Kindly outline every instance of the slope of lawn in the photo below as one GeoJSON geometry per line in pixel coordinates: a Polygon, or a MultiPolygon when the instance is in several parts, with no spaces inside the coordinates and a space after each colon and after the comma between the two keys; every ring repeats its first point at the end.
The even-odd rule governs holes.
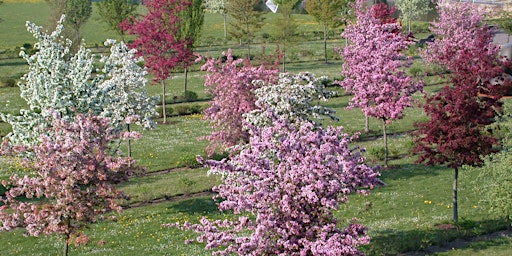
{"type": "MultiPolygon", "coordinates": [[[[184,239],[194,239],[194,233],[162,227],[161,224],[187,221],[198,222],[203,215],[212,218],[233,217],[230,213],[222,213],[217,210],[215,203],[206,192],[219,182],[218,177],[208,176],[205,168],[196,168],[195,155],[203,155],[207,141],[198,139],[212,131],[200,114],[177,116],[180,106],[205,105],[210,96],[203,90],[204,74],[197,63],[189,74],[187,89],[196,93],[199,101],[175,104],[175,100],[184,93],[183,74],[177,72],[167,82],[169,93],[166,100],[174,111],[167,124],[159,123],[154,130],[141,131],[144,137],[133,143],[132,154],[140,166],[146,167],[146,174],[135,177],[120,186],[131,199],[121,202],[126,208],[123,213],[111,213],[83,231],[91,237],[90,243],[79,247],[71,246],[70,255],[211,255],[201,244],[184,245],[184,239]]],[[[505,225],[501,217],[490,214],[479,204],[479,194],[473,189],[477,184],[477,170],[460,172],[459,211],[461,219],[457,226],[452,223],[451,194],[453,174],[451,169],[439,166],[429,167],[414,163],[416,157],[410,153],[414,143],[408,132],[414,129],[413,122],[427,119],[421,108],[415,107],[406,111],[405,118],[389,125],[390,168],[383,170],[381,178],[387,186],[374,189],[369,196],[352,195],[348,204],[342,206],[336,214],[342,227],[355,218],[368,227],[372,242],[361,249],[368,255],[395,255],[409,252],[421,254],[422,249],[452,241],[504,229],[505,225]]],[[[27,2],[5,1],[0,7],[0,16],[4,20],[0,24],[0,77],[19,78],[26,70],[23,60],[10,56],[14,48],[34,41],[23,25],[26,19],[46,26],[49,10],[43,1],[27,2]]],[[[313,41],[295,42],[288,47],[286,70],[292,72],[310,71],[318,76],[325,75],[334,80],[340,76],[341,60],[332,57],[327,64],[323,62],[323,42],[313,37],[313,41]]],[[[54,255],[62,253],[62,236],[24,237],[21,229],[10,233],[0,232],[2,247],[1,255],[54,255]]],[[[234,55],[242,56],[246,50],[232,41],[224,42],[222,38],[222,16],[207,13],[202,43],[197,52],[217,56],[230,47],[234,49],[234,55]]],[[[321,103],[337,110],[339,121],[321,120],[324,125],[340,125],[345,127],[345,132],[356,133],[364,129],[364,118],[359,109],[346,110],[350,96],[338,87],[328,87],[339,92],[340,96],[321,103]]],[[[438,255],[512,255],[512,240],[509,236],[494,239],[475,243],[468,247],[445,252],[438,255]]],[[[366,155],[369,165],[382,165],[383,142],[381,136],[382,123],[378,120],[370,119],[370,133],[362,134],[354,144],[366,148],[366,155]]],[[[89,45],[100,45],[103,39],[117,37],[97,20],[97,12],[83,28],[83,35],[89,45]]],[[[0,87],[0,112],[15,114],[27,105],[20,99],[18,87],[0,87]]],[[[308,33],[319,29],[313,19],[306,15],[297,15],[301,25],[300,30],[308,33]]],[[[442,88],[443,80],[437,76],[428,76],[426,80],[428,94],[442,88]]],[[[344,45],[342,39],[329,40],[330,55],[335,56],[331,47],[344,45]]],[[[160,96],[160,85],[148,86],[150,95],[160,96]]],[[[4,137],[10,130],[9,125],[0,122],[0,135],[4,137]]],[[[272,53],[278,46],[274,43],[269,43],[265,45],[265,53],[272,53]]],[[[261,41],[253,46],[255,56],[262,51],[261,41]]],[[[415,72],[419,73],[431,71],[419,63],[415,72]]],[[[266,14],[266,21],[269,25],[276,15],[266,14]]],[[[8,177],[8,172],[4,168],[0,172],[0,179],[8,177]]],[[[265,25],[262,33],[271,33],[272,26],[265,25]]],[[[417,93],[416,97],[420,103],[423,95],[417,93]]],[[[121,149],[126,152],[126,145],[122,144],[121,149]]]]}

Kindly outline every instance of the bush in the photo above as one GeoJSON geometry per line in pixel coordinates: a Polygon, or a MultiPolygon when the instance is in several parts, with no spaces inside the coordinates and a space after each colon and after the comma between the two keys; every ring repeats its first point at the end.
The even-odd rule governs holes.
{"type": "Polygon", "coordinates": [[[368,153],[376,159],[379,160],[384,160],[385,152],[385,148],[383,147],[373,147],[368,150],[368,153]]]}
{"type": "Polygon", "coordinates": [[[183,96],[184,100],[188,102],[192,101],[196,101],[198,100],[198,96],[197,93],[196,93],[192,91],[187,91],[189,90],[185,91],[184,95],[183,96]]]}
{"type": "MultiPolygon", "coordinates": [[[[174,112],[174,108],[171,106],[166,105],[166,116],[168,117],[172,116],[172,115],[174,112]]],[[[162,108],[161,104],[159,107],[158,105],[156,109],[158,113],[160,118],[163,118],[162,108]]]]}
{"type": "Polygon", "coordinates": [[[190,168],[195,168],[200,167],[200,163],[198,163],[196,159],[196,155],[190,153],[186,153],[179,158],[178,161],[177,165],[180,166],[184,166],[190,168]]]}
{"type": "Polygon", "coordinates": [[[15,87],[16,85],[16,79],[15,79],[11,77],[3,77],[2,79],[1,77],[1,82],[3,87],[15,87]]]}
{"type": "Polygon", "coordinates": [[[189,114],[190,109],[189,106],[183,105],[179,105],[175,107],[175,109],[178,115],[185,115],[189,114]]]}

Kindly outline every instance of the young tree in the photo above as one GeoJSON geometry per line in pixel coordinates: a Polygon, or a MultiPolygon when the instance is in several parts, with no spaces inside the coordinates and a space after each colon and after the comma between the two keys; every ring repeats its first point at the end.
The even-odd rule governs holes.
{"type": "Polygon", "coordinates": [[[492,129],[501,133],[503,137],[503,148],[501,152],[483,157],[483,165],[480,167],[465,167],[464,170],[471,169],[476,169],[480,175],[475,180],[473,188],[480,196],[480,204],[490,212],[506,218],[508,222],[508,229],[512,228],[511,222],[512,218],[512,194],[510,190],[512,186],[512,179],[510,179],[510,164],[512,161],[512,155],[510,152],[512,144],[512,115],[510,103],[505,102],[503,113],[499,118],[500,122],[494,123],[492,129]]]}
{"type": "Polygon", "coordinates": [[[287,44],[297,39],[296,33],[298,26],[297,22],[292,15],[295,7],[300,3],[300,1],[294,0],[275,0],[274,2],[279,6],[278,11],[281,15],[281,16],[273,20],[273,25],[275,29],[272,34],[275,39],[283,45],[282,52],[283,56],[282,63],[283,67],[282,72],[286,72],[286,48],[287,44]]]}
{"type": "Polygon", "coordinates": [[[416,92],[422,90],[422,82],[416,82],[410,77],[406,75],[403,69],[405,56],[399,52],[406,49],[410,43],[402,34],[396,32],[402,28],[396,23],[383,23],[374,16],[373,8],[364,9],[364,1],[358,0],[355,6],[357,20],[355,24],[350,24],[342,35],[352,42],[340,52],[345,60],[342,73],[345,79],[339,83],[345,90],[354,94],[349,103],[349,108],[360,107],[366,116],[372,116],[381,120],[383,124],[383,132],[385,148],[385,166],[388,162],[387,124],[403,117],[403,112],[405,108],[412,106],[412,95],[416,92]]]}
{"type": "Polygon", "coordinates": [[[312,73],[303,72],[295,75],[287,73],[283,73],[279,74],[279,80],[275,83],[270,83],[262,81],[256,81],[259,85],[259,89],[253,90],[257,99],[255,103],[256,109],[244,115],[246,122],[254,126],[263,127],[271,126],[273,120],[269,118],[267,111],[271,111],[291,124],[300,124],[305,121],[313,121],[313,118],[320,119],[327,116],[335,120],[339,120],[335,115],[335,110],[316,104],[314,102],[325,101],[335,95],[333,92],[325,90],[325,86],[322,82],[327,78],[325,77],[316,78],[312,73]]]}
{"type": "Polygon", "coordinates": [[[69,25],[73,29],[75,37],[73,40],[75,48],[79,46],[82,38],[79,31],[82,26],[90,17],[92,13],[92,2],[89,0],[67,0],[64,14],[66,15],[65,23],[69,25]]]}
{"type": "Polygon", "coordinates": [[[263,13],[256,10],[256,6],[259,2],[259,0],[228,0],[228,6],[227,10],[229,15],[233,17],[234,21],[230,23],[231,27],[228,31],[232,36],[240,40],[241,45],[246,43],[248,52],[247,58],[250,59],[250,46],[253,40],[256,36],[256,32],[263,26],[264,17],[261,17],[263,13]]]}
{"type": "MultiPolygon", "coordinates": [[[[54,234],[64,234],[64,255],[68,255],[68,245],[71,235],[79,234],[87,224],[94,222],[98,219],[99,215],[111,210],[122,211],[116,200],[123,198],[122,192],[118,190],[115,185],[127,180],[130,171],[128,167],[132,160],[115,155],[111,156],[109,147],[111,142],[124,137],[120,132],[115,132],[110,126],[108,119],[97,116],[78,114],[72,122],[57,117],[50,127],[52,136],[41,135],[41,144],[28,149],[34,154],[34,158],[28,159],[34,171],[33,175],[21,177],[14,175],[7,181],[2,181],[2,185],[11,187],[1,200],[0,213],[0,231],[9,231],[19,227],[25,227],[28,235],[35,236],[54,234]]],[[[131,133],[125,136],[135,135],[131,133]]]]}
{"type": "Polygon", "coordinates": [[[324,47],[324,58],[326,64],[327,62],[327,36],[329,31],[333,29],[337,28],[347,23],[348,19],[349,12],[351,8],[350,4],[354,1],[350,0],[308,0],[305,4],[305,9],[308,13],[308,14],[312,15],[322,28],[323,33],[324,47]]]}
{"type": "Polygon", "coordinates": [[[146,66],[154,76],[154,80],[160,82],[162,87],[162,102],[163,124],[167,121],[165,104],[166,94],[165,79],[169,78],[172,70],[181,65],[184,60],[189,60],[192,54],[191,49],[187,47],[188,43],[186,39],[180,38],[180,13],[186,10],[191,2],[184,0],[149,0],[144,2],[147,9],[147,13],[133,18],[122,23],[121,27],[130,34],[134,34],[138,36],[130,46],[138,50],[137,54],[144,57],[146,66]]]}
{"type": "MultiPolygon", "coordinates": [[[[179,36],[179,40],[183,40],[187,42],[187,47],[191,53],[193,53],[196,46],[199,41],[204,21],[204,8],[202,0],[191,0],[191,4],[179,15],[181,24],[179,25],[180,31],[179,36]]],[[[182,60],[183,65],[184,69],[184,95],[187,91],[188,73],[188,67],[193,64],[192,54],[186,59],[182,60]]]]}
{"type": "Polygon", "coordinates": [[[212,13],[217,13],[222,15],[223,17],[224,39],[228,38],[227,37],[227,10],[228,0],[204,0],[204,5],[206,10],[212,13]]]}
{"type": "Polygon", "coordinates": [[[66,3],[67,0],[45,0],[49,6],[49,7],[51,14],[49,20],[50,18],[50,25],[49,30],[55,30],[63,14],[65,13],[66,3]]]}
{"type": "Polygon", "coordinates": [[[218,148],[222,151],[239,144],[248,142],[249,134],[243,128],[243,114],[248,113],[256,108],[255,104],[256,98],[253,91],[261,85],[252,81],[262,80],[269,83],[273,83],[277,80],[278,70],[274,67],[266,67],[263,65],[256,67],[252,66],[250,61],[242,59],[234,60],[230,49],[225,56],[225,63],[222,57],[216,60],[211,58],[207,60],[206,64],[202,66],[202,70],[206,70],[205,81],[206,90],[213,96],[208,108],[205,111],[205,119],[210,120],[210,124],[213,129],[213,133],[205,137],[210,143],[206,149],[207,153],[211,156],[218,148]]]}
{"type": "Polygon", "coordinates": [[[273,125],[266,127],[250,126],[251,137],[248,145],[238,154],[227,161],[207,161],[206,164],[211,168],[210,172],[218,174],[222,177],[223,183],[213,188],[223,200],[218,203],[220,211],[232,211],[239,218],[231,219],[210,220],[203,217],[199,224],[179,223],[166,225],[198,232],[197,241],[206,243],[206,249],[218,250],[214,254],[223,255],[360,255],[357,247],[369,243],[369,238],[364,227],[354,219],[346,228],[339,228],[338,222],[332,213],[338,209],[340,203],[348,203],[347,194],[355,192],[366,194],[366,190],[380,183],[377,172],[362,163],[363,159],[357,149],[350,148],[349,143],[354,139],[343,133],[343,129],[330,127],[325,129],[310,122],[303,122],[297,125],[293,125],[269,112],[273,125]]]}
{"type": "Polygon", "coordinates": [[[138,4],[136,1],[126,0],[102,0],[95,3],[99,14],[99,19],[107,24],[109,28],[114,31],[120,36],[122,41],[124,40],[125,31],[119,25],[128,18],[134,15],[135,11],[137,10],[138,4]]]}
{"type": "Polygon", "coordinates": [[[420,155],[418,162],[424,162],[428,164],[443,164],[454,169],[453,198],[453,221],[458,222],[457,188],[459,168],[463,165],[477,165],[482,162],[480,156],[490,154],[496,141],[487,131],[486,126],[493,122],[494,116],[494,109],[500,106],[498,102],[510,81],[493,82],[503,74],[505,64],[498,54],[499,48],[492,43],[493,29],[483,25],[483,11],[477,9],[468,4],[453,3],[439,7],[439,20],[434,23],[432,30],[436,35],[436,40],[430,44],[422,55],[424,59],[432,63],[439,64],[450,72],[450,85],[445,86],[442,91],[435,95],[427,98],[424,110],[431,119],[427,122],[417,124],[418,128],[414,152],[420,155]],[[478,96],[483,93],[485,97],[478,96]]]}
{"type": "Polygon", "coordinates": [[[400,9],[402,20],[406,22],[408,27],[408,32],[411,33],[411,21],[417,19],[422,15],[426,14],[431,10],[429,6],[431,2],[430,0],[398,0],[394,2],[399,11],[400,9]]]}
{"type": "Polygon", "coordinates": [[[13,130],[8,136],[10,142],[15,145],[34,145],[38,143],[39,131],[38,126],[49,127],[52,118],[49,114],[49,110],[57,112],[65,119],[70,119],[79,113],[91,113],[111,118],[111,125],[116,129],[121,130],[126,125],[125,118],[137,116],[141,121],[137,123],[149,129],[153,124],[152,117],[155,113],[153,101],[145,94],[144,87],[146,83],[145,71],[136,64],[141,60],[134,57],[135,51],[129,51],[123,43],[117,44],[112,41],[107,41],[107,46],[111,46],[110,56],[103,56],[99,62],[104,68],[93,74],[97,60],[83,44],[75,54],[70,53],[71,40],[61,41],[61,34],[64,25],[61,19],[55,31],[50,34],[43,32],[41,28],[27,21],[27,29],[39,41],[35,44],[36,52],[33,56],[21,51],[20,55],[27,61],[29,72],[22,77],[20,85],[21,97],[26,100],[30,110],[21,109],[19,116],[7,115],[2,115],[3,120],[11,124],[13,130]]]}

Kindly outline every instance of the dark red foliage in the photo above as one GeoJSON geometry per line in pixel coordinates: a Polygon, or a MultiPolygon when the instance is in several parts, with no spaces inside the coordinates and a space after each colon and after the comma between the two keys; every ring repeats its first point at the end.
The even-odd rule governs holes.
{"type": "Polygon", "coordinates": [[[180,65],[187,65],[184,62],[191,60],[193,55],[190,45],[192,43],[188,40],[179,38],[180,24],[179,13],[185,10],[191,3],[185,0],[145,0],[144,5],[147,9],[147,14],[127,20],[119,26],[130,34],[138,35],[130,46],[138,50],[138,55],[144,57],[146,66],[154,76],[155,80],[160,81],[169,77],[171,70],[180,65]]]}
{"type": "Polygon", "coordinates": [[[394,5],[390,8],[387,4],[383,3],[377,3],[379,4],[372,5],[371,10],[372,8],[372,16],[380,20],[382,24],[392,23],[396,23],[397,19],[393,17],[392,16],[396,9],[394,5]]]}

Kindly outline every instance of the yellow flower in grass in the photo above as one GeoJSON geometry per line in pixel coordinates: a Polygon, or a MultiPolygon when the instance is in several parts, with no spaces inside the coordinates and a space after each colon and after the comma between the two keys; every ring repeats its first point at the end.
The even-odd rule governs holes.
{"type": "Polygon", "coordinates": [[[426,204],[430,204],[428,205],[432,204],[432,201],[430,200],[425,200],[424,203],[426,204]]]}

